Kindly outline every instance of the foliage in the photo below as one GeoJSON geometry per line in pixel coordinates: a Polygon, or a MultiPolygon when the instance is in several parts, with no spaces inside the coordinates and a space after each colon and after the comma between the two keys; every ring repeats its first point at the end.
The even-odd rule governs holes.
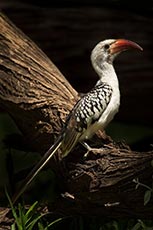
{"type": "Polygon", "coordinates": [[[45,214],[41,214],[38,210],[37,212],[38,204],[38,202],[37,201],[32,204],[27,210],[24,206],[25,205],[21,205],[21,203],[19,203],[17,209],[14,206],[7,192],[6,193],[7,197],[9,201],[14,219],[15,220],[13,224],[11,226],[11,230],[31,230],[35,229],[42,230],[48,230],[56,223],[62,220],[62,218],[59,218],[55,220],[50,223],[42,223],[45,221],[40,221],[49,213],[45,214]]]}
{"type": "Polygon", "coordinates": [[[141,186],[145,188],[146,188],[146,190],[144,196],[144,206],[148,204],[148,203],[151,199],[151,197],[153,194],[153,188],[150,187],[142,183],[140,183],[138,178],[137,178],[132,181],[135,183],[136,183],[136,188],[137,190],[139,186],[141,186]]]}

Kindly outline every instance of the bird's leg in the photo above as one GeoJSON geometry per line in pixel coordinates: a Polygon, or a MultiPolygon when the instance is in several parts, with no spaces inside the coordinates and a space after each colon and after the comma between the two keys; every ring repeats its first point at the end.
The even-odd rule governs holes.
{"type": "Polygon", "coordinates": [[[87,149],[87,151],[84,155],[84,158],[87,158],[89,153],[89,152],[93,151],[94,152],[98,149],[90,147],[85,141],[81,141],[83,142],[79,142],[87,149]]]}
{"type": "Polygon", "coordinates": [[[89,151],[93,150],[92,149],[85,141],[82,141],[81,144],[89,151]]]}
{"type": "Polygon", "coordinates": [[[100,153],[99,149],[100,150],[102,151],[105,150],[105,145],[103,145],[103,147],[98,148],[100,147],[94,148],[89,146],[85,141],[81,141],[80,143],[87,149],[87,151],[84,155],[84,158],[87,158],[89,153],[90,152],[91,152],[96,155],[100,153]]]}

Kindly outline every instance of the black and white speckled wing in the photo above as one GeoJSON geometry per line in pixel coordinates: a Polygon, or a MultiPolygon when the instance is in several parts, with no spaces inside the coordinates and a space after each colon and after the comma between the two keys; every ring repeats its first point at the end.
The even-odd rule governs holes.
{"type": "Polygon", "coordinates": [[[105,83],[100,83],[88,93],[83,96],[76,104],[73,109],[70,113],[66,121],[66,125],[64,131],[64,137],[62,147],[64,156],[68,154],[76,143],[78,142],[80,138],[83,134],[90,126],[91,125],[98,121],[101,116],[107,107],[111,99],[112,93],[112,87],[105,83]]]}

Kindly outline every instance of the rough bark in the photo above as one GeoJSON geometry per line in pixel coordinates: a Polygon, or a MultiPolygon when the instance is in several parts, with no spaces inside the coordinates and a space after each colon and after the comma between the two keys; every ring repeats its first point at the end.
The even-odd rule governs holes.
{"type": "Polygon", "coordinates": [[[8,20],[1,13],[0,18],[0,95],[0,104],[11,116],[15,121],[28,142],[34,150],[41,151],[47,149],[54,139],[54,135],[59,132],[62,122],[78,97],[76,92],[55,66],[43,52],[27,37],[8,20]],[[37,144],[41,142],[41,145],[37,144]]]}
{"type": "MultiPolygon", "coordinates": [[[[0,104],[13,118],[23,134],[27,137],[30,145],[36,150],[41,151],[46,149],[46,146],[50,145],[53,140],[55,135],[59,132],[62,122],[75,102],[78,98],[77,93],[53,64],[40,49],[5,17],[1,13],[0,18],[0,104]]],[[[143,200],[146,188],[140,185],[136,191],[135,187],[136,185],[132,180],[138,178],[144,184],[150,185],[152,180],[153,167],[150,165],[153,158],[153,152],[144,153],[131,151],[128,146],[121,145],[114,143],[109,137],[100,134],[91,140],[97,145],[103,143],[103,148],[98,148],[92,151],[88,154],[87,158],[82,158],[85,151],[78,145],[70,155],[64,161],[61,166],[57,164],[56,171],[59,179],[58,182],[63,194],[62,197],[55,201],[54,206],[54,211],[61,212],[65,215],[70,214],[104,215],[111,216],[135,216],[148,217],[152,216],[152,206],[151,202],[145,206],[143,200]]]]}
{"type": "Polygon", "coordinates": [[[59,199],[55,205],[54,210],[65,215],[80,214],[85,215],[98,216],[115,217],[119,218],[121,217],[144,218],[152,218],[153,209],[152,200],[152,196],[147,205],[144,205],[144,198],[145,192],[149,189],[144,186],[152,186],[152,182],[153,168],[151,164],[153,157],[153,152],[135,152],[130,150],[127,146],[120,144],[119,145],[110,143],[101,149],[96,149],[89,153],[88,157],[82,161],[81,157],[79,161],[69,160],[67,164],[67,174],[65,177],[64,182],[66,182],[66,188],[61,199],[59,199]],[[138,186],[139,181],[142,185],[138,186]]]}
{"type": "Polygon", "coordinates": [[[143,53],[139,52],[127,52],[119,57],[115,64],[115,68],[119,78],[122,102],[120,111],[115,118],[116,121],[121,121],[126,123],[143,124],[153,128],[153,112],[149,98],[153,98],[152,82],[153,62],[153,26],[153,18],[152,7],[144,2],[134,5],[127,2],[109,0],[105,1],[96,0],[90,4],[91,1],[74,1],[74,2],[63,0],[58,0],[55,7],[52,7],[52,0],[48,3],[45,1],[41,2],[41,8],[38,2],[34,1],[14,0],[0,0],[0,8],[2,8],[16,25],[38,44],[45,53],[55,62],[58,67],[75,88],[79,92],[87,92],[98,79],[90,64],[90,52],[97,42],[106,38],[126,38],[136,42],[144,48],[143,53]]]}

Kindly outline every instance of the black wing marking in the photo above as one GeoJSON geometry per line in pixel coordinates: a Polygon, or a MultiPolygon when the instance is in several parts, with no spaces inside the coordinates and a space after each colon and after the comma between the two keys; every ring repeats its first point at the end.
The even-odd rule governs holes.
{"type": "Polygon", "coordinates": [[[64,134],[63,149],[63,153],[66,152],[68,153],[73,147],[77,142],[79,138],[88,127],[100,118],[100,117],[107,107],[110,101],[112,94],[112,87],[105,83],[101,83],[97,85],[91,90],[91,91],[83,96],[76,104],[70,113],[66,121],[64,130],[64,134]]]}
{"type": "Polygon", "coordinates": [[[107,107],[110,101],[112,94],[112,87],[105,83],[100,83],[102,84],[97,85],[88,93],[83,96],[84,97],[80,99],[72,111],[73,115],[73,119],[75,119],[75,128],[76,128],[78,132],[82,132],[83,130],[88,128],[88,126],[98,120],[107,107]]]}

